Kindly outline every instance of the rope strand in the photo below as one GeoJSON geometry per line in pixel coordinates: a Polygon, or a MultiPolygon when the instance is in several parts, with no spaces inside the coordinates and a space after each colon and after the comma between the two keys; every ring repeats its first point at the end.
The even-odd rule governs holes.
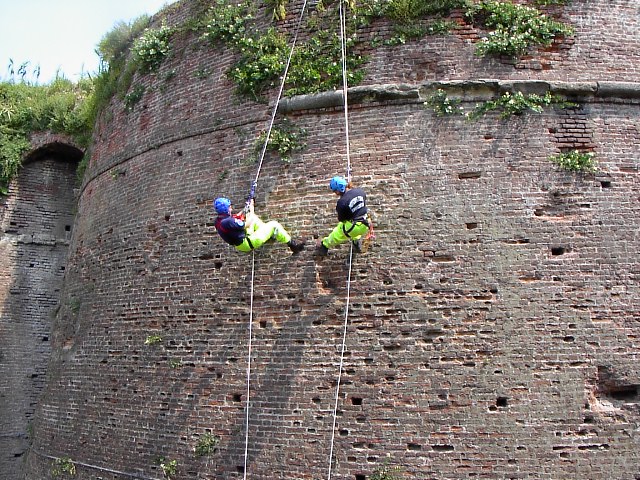
{"type": "Polygon", "coordinates": [[[348,90],[346,45],[346,16],[343,10],[344,8],[344,1],[340,0],[340,9],[341,44],[342,66],[343,90],[343,105],[345,128],[346,150],[346,157],[347,163],[346,178],[348,183],[350,183],[351,179],[350,143],[349,138],[348,104],[348,90]]]}
{"type": "MultiPolygon", "coordinates": [[[[250,406],[250,391],[252,348],[252,336],[254,293],[255,267],[255,251],[252,251],[251,277],[250,296],[250,308],[248,332],[248,353],[247,358],[246,381],[247,385],[246,392],[245,423],[245,440],[244,457],[243,480],[247,480],[249,440],[250,406]]],[[[255,195],[257,184],[266,152],[278,107],[283,91],[294,50],[302,21],[306,8],[307,0],[305,0],[300,13],[293,40],[282,79],[277,98],[274,105],[265,141],[262,150],[255,178],[251,186],[250,192],[246,202],[245,209],[247,210],[251,201],[255,195]]]]}
{"type": "Polygon", "coordinates": [[[264,144],[262,148],[257,170],[255,178],[252,184],[249,196],[246,203],[247,207],[254,197],[257,184],[261,171],[262,166],[272,131],[280,100],[282,96],[291,61],[302,21],[306,8],[307,0],[305,0],[300,13],[293,40],[281,82],[277,98],[274,105],[271,117],[264,144]]]}
{"type": "MultiPolygon", "coordinates": [[[[351,243],[349,256],[347,281],[346,285],[347,291],[346,295],[342,342],[341,346],[338,375],[335,393],[329,460],[328,476],[328,480],[331,480],[337,416],[340,388],[345,353],[349,314],[352,267],[353,255],[353,243],[351,243]]],[[[346,41],[345,37],[346,25],[344,10],[344,0],[340,0],[340,23],[342,62],[343,91],[346,149],[347,170],[346,174],[348,184],[351,180],[350,142],[349,137],[348,104],[347,66],[346,63],[346,41]]]]}
{"type": "Polygon", "coordinates": [[[351,244],[348,266],[347,287],[346,301],[344,318],[342,342],[337,383],[335,393],[333,417],[329,462],[328,480],[331,479],[335,435],[336,425],[337,411],[339,399],[339,393],[343,367],[344,361],[344,355],[346,347],[346,336],[347,334],[350,298],[351,274],[352,270],[353,244],[351,244]]]}
{"type": "Polygon", "coordinates": [[[252,347],[252,335],[253,313],[254,289],[255,267],[255,251],[252,251],[251,281],[250,292],[250,310],[248,330],[248,345],[247,368],[246,372],[247,376],[246,400],[245,437],[244,464],[243,475],[243,479],[246,480],[247,476],[248,447],[249,437],[249,426],[250,404],[250,385],[251,369],[252,347]]]}

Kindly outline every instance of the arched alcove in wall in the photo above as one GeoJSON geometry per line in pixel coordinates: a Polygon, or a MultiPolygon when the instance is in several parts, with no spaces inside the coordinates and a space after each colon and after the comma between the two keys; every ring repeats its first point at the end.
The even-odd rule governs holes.
{"type": "Polygon", "coordinates": [[[38,397],[45,384],[46,367],[50,356],[51,323],[58,305],[76,204],[76,168],[84,153],[79,148],[61,139],[52,140],[49,135],[49,140],[32,142],[36,147],[28,153],[17,176],[10,184],[8,196],[3,200],[0,228],[0,447],[0,478],[22,478],[23,455],[28,447],[30,426],[38,397]]]}

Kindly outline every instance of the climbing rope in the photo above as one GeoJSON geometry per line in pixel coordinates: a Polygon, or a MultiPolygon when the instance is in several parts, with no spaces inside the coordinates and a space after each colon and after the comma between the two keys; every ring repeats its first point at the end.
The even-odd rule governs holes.
{"type": "MultiPolygon", "coordinates": [[[[273,109],[265,140],[260,157],[255,178],[251,186],[250,192],[245,205],[245,211],[249,209],[249,205],[255,196],[257,184],[259,177],[277,112],[278,107],[283,91],[294,50],[307,3],[307,0],[305,0],[302,7],[294,35],[287,61],[278,93],[273,109]]],[[[243,480],[247,480],[248,449],[249,441],[250,399],[251,364],[252,354],[252,335],[254,292],[255,269],[255,251],[252,250],[249,323],[248,330],[248,350],[246,376],[246,400],[245,433],[243,480]]]]}
{"type": "Polygon", "coordinates": [[[265,156],[278,108],[279,103],[282,96],[291,61],[301,25],[305,10],[306,10],[307,0],[305,0],[302,7],[296,28],[285,68],[276,101],[274,105],[271,117],[264,144],[262,148],[255,178],[251,186],[250,193],[246,203],[247,208],[252,199],[254,198],[257,184],[261,171],[262,166],[265,156]]]}
{"type": "MultiPolygon", "coordinates": [[[[335,393],[329,459],[328,476],[328,480],[331,480],[337,415],[341,380],[344,361],[349,314],[353,251],[353,243],[350,241],[350,248],[346,289],[347,289],[346,296],[342,340],[337,380],[335,393]]],[[[340,14],[340,30],[342,62],[343,92],[343,104],[345,128],[347,170],[346,172],[347,182],[350,183],[351,179],[350,145],[349,136],[348,105],[347,89],[348,91],[346,56],[346,24],[344,8],[344,0],[340,0],[339,10],[340,14]]]]}

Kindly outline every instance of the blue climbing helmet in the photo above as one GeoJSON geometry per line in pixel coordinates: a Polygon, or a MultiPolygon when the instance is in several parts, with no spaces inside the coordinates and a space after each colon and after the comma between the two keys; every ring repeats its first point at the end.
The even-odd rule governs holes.
{"type": "Polygon", "coordinates": [[[224,214],[228,213],[231,202],[228,198],[222,197],[216,199],[214,203],[214,207],[217,213],[220,214],[224,214]]]}
{"type": "Polygon", "coordinates": [[[330,184],[329,185],[331,190],[335,192],[345,193],[348,184],[347,180],[343,177],[339,176],[335,176],[330,180],[330,184]]]}

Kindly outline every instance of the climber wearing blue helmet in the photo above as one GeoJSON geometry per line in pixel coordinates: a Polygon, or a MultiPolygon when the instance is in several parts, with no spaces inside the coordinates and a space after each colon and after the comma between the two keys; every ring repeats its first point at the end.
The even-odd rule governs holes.
{"type": "Polygon", "coordinates": [[[328,236],[322,239],[317,248],[317,254],[321,256],[326,256],[329,249],[349,240],[352,241],[356,252],[361,252],[361,239],[369,230],[369,223],[367,215],[368,211],[366,204],[366,194],[362,188],[352,188],[346,177],[336,176],[330,180],[329,185],[330,189],[340,197],[336,205],[336,210],[339,223],[328,236]]]}
{"type": "Polygon", "coordinates": [[[246,218],[243,212],[233,215],[231,201],[224,197],[219,197],[214,202],[214,208],[217,214],[214,225],[221,238],[227,243],[233,245],[238,251],[248,252],[260,247],[272,238],[281,243],[287,244],[294,254],[300,252],[304,247],[304,242],[293,241],[287,231],[276,221],[263,222],[254,212],[254,202],[251,200],[246,218]]]}

